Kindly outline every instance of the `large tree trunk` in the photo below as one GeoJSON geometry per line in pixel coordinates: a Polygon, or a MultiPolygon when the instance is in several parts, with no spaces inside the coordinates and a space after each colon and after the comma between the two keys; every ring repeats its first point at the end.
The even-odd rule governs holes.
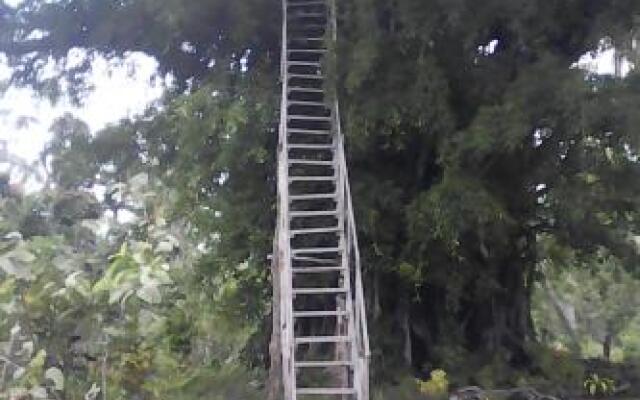
{"type": "Polygon", "coordinates": [[[534,282],[528,282],[531,268],[535,268],[535,264],[520,257],[514,257],[502,261],[497,268],[487,268],[493,274],[483,279],[492,279],[497,286],[493,288],[479,287],[475,285],[470,293],[474,293],[476,298],[466,303],[466,313],[469,318],[469,323],[466,327],[465,334],[469,344],[468,349],[472,351],[482,350],[492,354],[504,354],[512,364],[526,364],[528,360],[526,348],[527,341],[533,338],[533,328],[530,317],[531,300],[529,286],[534,282]]]}
{"type": "Polygon", "coordinates": [[[399,304],[398,311],[398,317],[400,320],[400,328],[402,333],[403,339],[403,351],[402,351],[404,362],[407,367],[411,367],[413,363],[412,351],[413,349],[411,337],[411,322],[409,300],[402,294],[402,298],[399,304]]]}
{"type": "Polygon", "coordinates": [[[500,259],[490,258],[480,254],[469,255],[468,260],[473,256],[474,262],[455,267],[459,272],[438,271],[440,281],[429,281],[429,276],[419,296],[421,300],[413,309],[410,323],[426,327],[427,333],[413,336],[412,350],[414,368],[426,365],[437,367],[445,361],[439,357],[446,357],[446,349],[454,349],[458,347],[491,363],[493,357],[498,356],[515,367],[527,368],[530,364],[531,359],[528,353],[528,344],[535,339],[534,329],[531,317],[532,273],[536,267],[533,254],[527,256],[527,248],[506,252],[500,259]],[[460,279],[461,275],[464,279],[460,291],[451,291],[452,279],[460,279]],[[425,338],[429,338],[428,344],[425,338]]]}

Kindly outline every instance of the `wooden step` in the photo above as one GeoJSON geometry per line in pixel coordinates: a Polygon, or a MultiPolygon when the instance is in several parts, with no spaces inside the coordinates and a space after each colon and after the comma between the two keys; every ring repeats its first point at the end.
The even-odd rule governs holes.
{"type": "Polygon", "coordinates": [[[293,295],[313,295],[334,294],[347,294],[347,288],[293,288],[293,295]]]}
{"type": "MultiPolygon", "coordinates": [[[[321,63],[320,62],[300,61],[288,61],[286,65],[290,67],[293,66],[302,66],[317,67],[321,67],[321,63]]],[[[309,39],[304,39],[307,40],[309,39]]]]}
{"type": "Polygon", "coordinates": [[[324,93],[324,89],[320,88],[312,88],[304,87],[292,86],[288,86],[287,89],[289,92],[294,91],[302,92],[317,93],[324,93]]]}
{"type": "Polygon", "coordinates": [[[320,53],[320,54],[328,52],[327,51],[327,49],[323,48],[319,48],[321,49],[287,49],[288,53],[320,53]]]}
{"type": "Polygon", "coordinates": [[[336,175],[332,175],[330,176],[291,176],[289,177],[289,181],[290,183],[295,182],[330,182],[338,180],[336,175]]]}
{"type": "Polygon", "coordinates": [[[305,101],[304,101],[291,100],[287,101],[287,106],[291,107],[292,106],[308,106],[329,108],[327,104],[323,102],[305,101]]]}
{"type": "Polygon", "coordinates": [[[334,396],[356,395],[357,393],[355,389],[351,388],[296,388],[296,395],[307,396],[334,396]]]}
{"type": "Polygon", "coordinates": [[[349,367],[354,364],[350,361],[337,360],[333,361],[296,361],[294,364],[295,367],[300,368],[316,368],[339,367],[349,367]]]}
{"type": "Polygon", "coordinates": [[[300,267],[292,268],[292,272],[296,274],[314,274],[327,273],[332,272],[345,271],[345,268],[341,266],[332,266],[330,267],[300,267]]]}
{"type": "Polygon", "coordinates": [[[337,310],[335,311],[294,311],[293,314],[294,318],[316,318],[333,317],[337,317],[346,316],[349,314],[345,311],[341,311],[337,310]]]}
{"type": "Polygon", "coordinates": [[[315,150],[330,150],[334,149],[334,148],[333,144],[288,144],[288,149],[294,149],[315,150]]]}
{"type": "Polygon", "coordinates": [[[290,128],[287,130],[289,134],[299,134],[320,135],[330,135],[332,132],[328,130],[322,130],[304,129],[294,128],[290,128]]]}
{"type": "Polygon", "coordinates": [[[288,162],[291,165],[303,165],[324,166],[334,166],[334,162],[332,161],[316,160],[294,159],[289,159],[288,162]]]}
{"type": "Polygon", "coordinates": [[[325,0],[307,0],[309,1],[291,2],[290,0],[287,4],[288,7],[297,6],[305,7],[306,6],[327,5],[327,4],[325,0]]]}
{"type": "MultiPolygon", "coordinates": [[[[308,42],[324,42],[326,39],[324,35],[320,35],[322,36],[292,36],[288,37],[288,41],[293,42],[307,41],[308,42]]],[[[293,50],[293,46],[292,48],[290,44],[289,46],[289,50],[293,50]]]]}
{"type": "Polygon", "coordinates": [[[305,337],[299,337],[295,338],[295,344],[301,344],[322,343],[341,343],[348,342],[351,340],[349,336],[309,336],[305,337]]]}
{"type": "Polygon", "coordinates": [[[334,227],[312,228],[290,229],[290,236],[304,235],[319,234],[331,233],[335,233],[340,232],[341,228],[336,226],[334,227]]]}
{"type": "Polygon", "coordinates": [[[308,248],[296,249],[292,249],[292,251],[294,255],[301,254],[311,254],[334,253],[338,253],[343,251],[342,247],[321,247],[317,248],[308,248]]]}
{"type": "Polygon", "coordinates": [[[306,18],[327,18],[328,16],[327,12],[321,13],[323,12],[297,12],[295,13],[288,13],[287,17],[288,16],[289,20],[292,20],[306,18]]]}
{"type": "Polygon", "coordinates": [[[329,28],[327,23],[310,23],[308,22],[301,24],[298,21],[295,25],[293,24],[289,24],[288,29],[289,27],[289,31],[297,31],[304,30],[317,29],[321,29],[325,30],[329,28]]]}
{"type": "Polygon", "coordinates": [[[300,6],[321,5],[325,5],[327,4],[326,0],[315,0],[297,1],[293,1],[289,0],[287,3],[287,6],[300,6]]]}
{"type": "Polygon", "coordinates": [[[300,218],[326,216],[337,216],[338,213],[337,210],[324,210],[322,211],[292,211],[288,214],[293,218],[300,218]]]}
{"type": "Polygon", "coordinates": [[[287,77],[290,79],[300,79],[319,80],[323,80],[324,76],[320,74],[305,74],[287,73],[287,77]]]}
{"type": "Polygon", "coordinates": [[[336,192],[331,192],[333,193],[314,193],[310,194],[292,195],[289,196],[289,200],[292,201],[315,200],[333,199],[337,196],[336,192]]]}
{"type": "Polygon", "coordinates": [[[299,115],[288,115],[288,119],[289,121],[294,120],[303,121],[313,121],[324,122],[331,121],[333,117],[329,116],[321,116],[299,115]]]}
{"type": "Polygon", "coordinates": [[[333,263],[340,262],[335,258],[323,258],[308,256],[301,256],[293,255],[292,258],[295,261],[300,261],[311,262],[319,264],[325,264],[330,265],[333,263]]]}

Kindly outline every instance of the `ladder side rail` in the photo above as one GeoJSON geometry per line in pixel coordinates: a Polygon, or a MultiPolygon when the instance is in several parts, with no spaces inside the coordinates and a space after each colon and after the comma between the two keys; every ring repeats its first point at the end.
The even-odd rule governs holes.
{"type": "Polygon", "coordinates": [[[356,288],[355,293],[356,298],[361,300],[356,305],[359,309],[361,327],[359,328],[363,334],[362,351],[364,356],[370,357],[370,345],[368,337],[368,326],[366,316],[366,312],[364,292],[362,282],[362,270],[357,231],[355,223],[355,218],[352,201],[351,190],[348,175],[348,171],[344,147],[344,137],[341,131],[339,113],[339,106],[337,100],[335,106],[337,135],[340,142],[338,149],[339,165],[344,178],[345,190],[346,216],[348,224],[351,247],[354,257],[354,262],[355,284],[356,288]]]}
{"type": "Polygon", "coordinates": [[[285,400],[296,400],[295,385],[295,352],[292,301],[293,295],[292,278],[289,217],[289,187],[288,154],[288,83],[287,56],[288,52],[287,37],[288,33],[287,24],[287,0],[282,0],[282,38],[281,61],[281,79],[282,89],[279,134],[278,155],[278,207],[279,211],[278,228],[278,246],[281,253],[280,272],[281,298],[280,296],[281,324],[282,370],[285,400]]]}
{"type": "Polygon", "coordinates": [[[348,325],[347,327],[351,345],[349,349],[349,355],[353,363],[353,380],[352,385],[356,391],[358,400],[362,400],[361,385],[361,366],[359,362],[359,350],[361,341],[360,334],[356,326],[356,322],[359,318],[359,312],[354,302],[352,279],[355,277],[354,273],[352,260],[353,254],[353,244],[350,226],[352,222],[349,220],[348,213],[346,185],[348,178],[346,174],[346,170],[343,166],[344,156],[344,144],[339,133],[339,127],[340,121],[338,116],[337,99],[333,98],[333,129],[335,133],[334,139],[336,150],[337,173],[339,178],[337,182],[340,202],[338,206],[340,211],[342,232],[344,251],[342,262],[345,273],[344,273],[348,291],[348,295],[346,299],[346,308],[348,316],[348,325]]]}
{"type": "MultiPolygon", "coordinates": [[[[358,306],[358,297],[353,295],[353,290],[349,292],[350,311],[351,316],[349,320],[349,325],[350,335],[353,339],[351,349],[351,358],[354,364],[354,370],[353,385],[357,393],[357,399],[362,400],[367,399],[363,394],[362,388],[364,384],[362,358],[361,359],[362,334],[359,328],[360,324],[359,321],[361,317],[360,310],[358,306]]],[[[348,207],[345,203],[344,211],[347,216],[346,229],[345,236],[346,234],[349,251],[347,258],[349,278],[355,282],[350,287],[357,287],[356,278],[354,271],[354,265],[352,261],[352,256],[354,252],[353,239],[351,232],[351,228],[353,221],[348,218],[348,207]]],[[[345,194],[347,189],[346,178],[343,184],[345,194]]],[[[349,200],[345,199],[348,204],[349,200]]],[[[342,147],[341,153],[344,151],[342,147]]]]}
{"type": "Polygon", "coordinates": [[[340,224],[342,228],[341,240],[341,246],[343,250],[342,263],[344,280],[343,284],[346,289],[347,293],[344,306],[348,316],[346,330],[346,335],[349,339],[350,344],[346,350],[345,356],[348,355],[353,363],[353,368],[352,385],[356,391],[358,400],[362,400],[361,389],[361,384],[360,367],[358,363],[359,356],[359,332],[357,331],[355,322],[358,317],[358,311],[354,304],[353,289],[353,270],[351,261],[351,257],[353,248],[352,243],[352,237],[350,234],[350,222],[348,216],[346,185],[348,178],[346,171],[342,164],[344,159],[343,155],[344,147],[339,132],[339,120],[337,117],[336,99],[334,99],[334,108],[332,111],[333,118],[332,119],[334,135],[334,145],[338,166],[337,171],[337,179],[338,205],[340,224]]]}
{"type": "Polygon", "coordinates": [[[345,192],[346,214],[350,249],[353,253],[353,266],[355,290],[354,318],[357,325],[355,330],[358,347],[358,356],[356,361],[359,365],[359,383],[358,390],[361,394],[361,400],[368,400],[369,384],[369,361],[371,356],[364,293],[362,281],[362,271],[358,240],[352,201],[350,185],[348,177],[348,171],[344,149],[344,137],[341,131],[339,112],[339,107],[337,99],[335,103],[336,127],[338,139],[340,143],[338,149],[339,165],[341,173],[344,177],[345,192]]]}

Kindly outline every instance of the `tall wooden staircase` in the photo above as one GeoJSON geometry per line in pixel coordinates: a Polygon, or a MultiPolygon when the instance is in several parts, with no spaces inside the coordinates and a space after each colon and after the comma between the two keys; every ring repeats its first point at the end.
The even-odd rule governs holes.
{"type": "Polygon", "coordinates": [[[336,38],[335,0],[283,0],[282,81],[282,96],[278,154],[278,217],[276,245],[279,262],[279,301],[284,400],[317,399],[369,400],[368,379],[369,346],[360,261],[337,99],[326,90],[327,56],[336,38]]]}

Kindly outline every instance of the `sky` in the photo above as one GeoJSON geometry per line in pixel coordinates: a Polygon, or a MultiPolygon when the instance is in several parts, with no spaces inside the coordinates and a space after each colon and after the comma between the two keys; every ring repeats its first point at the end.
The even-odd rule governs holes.
{"type": "MultiPolygon", "coordinates": [[[[165,79],[152,80],[157,71],[157,61],[141,53],[132,53],[118,66],[111,65],[104,58],[98,58],[93,62],[89,82],[95,89],[89,94],[81,107],[75,107],[68,101],[63,99],[54,105],[47,100],[39,97],[31,90],[24,88],[11,88],[4,93],[0,92],[0,139],[7,141],[9,152],[30,162],[37,159],[44,146],[51,136],[49,128],[54,120],[68,112],[87,123],[94,133],[111,123],[115,123],[123,118],[130,118],[142,113],[151,103],[163,94],[165,79]],[[30,121],[27,125],[19,124],[20,121],[30,121]]],[[[0,83],[8,78],[11,72],[6,64],[6,60],[0,52],[0,83]]],[[[0,0],[9,6],[16,7],[25,0],[0,0]]]]}
{"type": "MultiPolygon", "coordinates": [[[[54,120],[68,112],[85,121],[94,133],[109,124],[127,117],[132,117],[143,112],[148,105],[162,95],[164,89],[163,80],[159,79],[154,82],[152,78],[157,70],[157,63],[151,58],[139,53],[131,53],[122,65],[116,66],[111,65],[104,59],[97,59],[93,64],[89,81],[96,87],[87,97],[82,107],[75,107],[65,98],[53,106],[47,99],[40,98],[28,88],[11,88],[5,93],[0,95],[0,138],[8,141],[10,152],[30,161],[35,160],[50,136],[49,127],[54,120]],[[18,122],[26,118],[31,122],[24,126],[19,126],[18,122]]],[[[0,54],[0,81],[7,79],[10,72],[3,58],[0,54]]]]}

